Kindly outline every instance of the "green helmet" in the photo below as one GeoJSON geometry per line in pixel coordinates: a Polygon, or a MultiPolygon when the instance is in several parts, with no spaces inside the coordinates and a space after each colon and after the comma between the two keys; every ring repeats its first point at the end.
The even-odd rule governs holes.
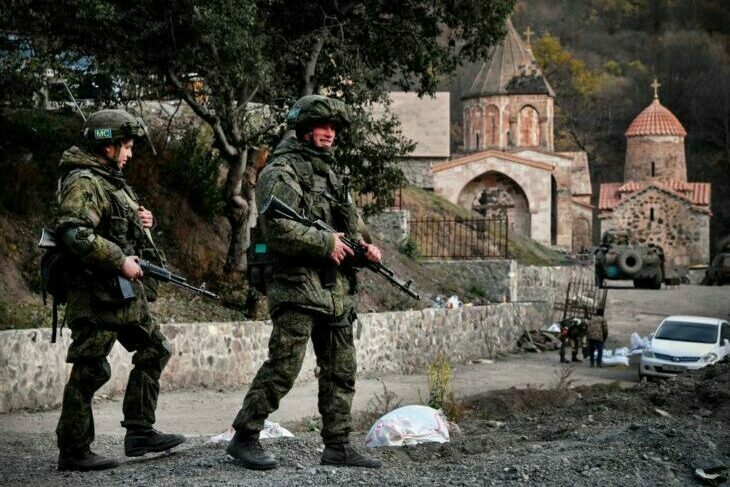
{"type": "Polygon", "coordinates": [[[123,140],[142,137],[146,134],[146,127],[143,121],[120,109],[104,109],[96,112],[89,116],[84,126],[83,133],[84,138],[91,146],[100,147],[117,143],[123,140]]]}
{"type": "Polygon", "coordinates": [[[320,95],[308,95],[299,99],[289,111],[286,118],[287,128],[296,130],[298,135],[306,130],[314,124],[321,123],[333,123],[337,129],[347,128],[351,123],[351,118],[349,109],[342,101],[320,95]]]}

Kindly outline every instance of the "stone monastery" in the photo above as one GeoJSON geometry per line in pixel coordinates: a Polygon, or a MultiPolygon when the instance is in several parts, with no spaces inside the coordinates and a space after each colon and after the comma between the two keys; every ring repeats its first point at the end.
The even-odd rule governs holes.
{"type": "Polygon", "coordinates": [[[632,238],[639,243],[645,244],[652,243],[663,247],[667,265],[676,268],[681,269],[693,264],[705,264],[709,262],[710,243],[709,238],[711,183],[687,181],[684,141],[686,131],[676,117],[660,103],[658,93],[659,83],[654,81],[654,101],[633,120],[625,133],[627,144],[623,183],[602,184],[600,188],[599,213],[601,233],[611,230],[629,230],[632,238]]]}
{"type": "MultiPolygon", "coordinates": [[[[431,189],[452,202],[490,217],[508,216],[511,231],[542,243],[577,252],[592,245],[593,206],[589,203],[592,190],[586,152],[554,152],[554,91],[538,67],[529,45],[524,43],[509,20],[505,38],[491,49],[467,93],[462,98],[464,153],[445,156],[442,144],[428,152],[418,148],[424,138],[419,132],[433,132],[429,122],[438,113],[440,119],[446,118],[444,133],[448,134],[448,112],[437,110],[448,103],[448,93],[439,93],[432,101],[423,100],[421,115],[410,113],[413,105],[401,102],[408,94],[392,93],[393,109],[401,119],[405,134],[417,142],[416,154],[403,163],[404,172],[411,183],[431,189]],[[410,130],[415,121],[419,128],[417,132],[410,130]]],[[[424,147],[432,147],[434,139],[425,139],[424,147]]]]}
{"type": "MultiPolygon", "coordinates": [[[[508,217],[511,231],[542,243],[573,252],[592,247],[594,208],[590,203],[592,189],[586,152],[555,152],[554,147],[554,90],[537,65],[529,44],[530,28],[525,33],[528,42],[524,43],[509,19],[505,38],[491,49],[461,99],[463,123],[463,153],[450,154],[449,125],[449,92],[437,93],[435,98],[418,99],[413,93],[391,92],[391,107],[401,121],[404,134],[416,142],[416,151],[401,165],[410,183],[433,190],[451,202],[489,217],[508,217]]],[[[684,142],[686,131],[676,117],[660,103],[656,79],[654,101],[634,119],[626,131],[627,143],[623,183],[601,184],[598,202],[598,219],[601,233],[611,230],[628,230],[635,243],[660,245],[664,249],[668,268],[683,269],[692,264],[706,264],[709,260],[710,183],[687,182],[684,142]]]]}

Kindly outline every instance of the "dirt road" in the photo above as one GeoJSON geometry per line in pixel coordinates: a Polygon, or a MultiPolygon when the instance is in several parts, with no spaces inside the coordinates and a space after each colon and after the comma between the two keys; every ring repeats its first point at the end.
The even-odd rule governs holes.
{"type": "MultiPolygon", "coordinates": [[[[244,471],[227,461],[224,454],[204,446],[205,438],[226,430],[241,403],[245,390],[203,390],[162,393],[157,416],[159,429],[185,433],[191,439],[180,453],[156,461],[140,460],[127,462],[116,471],[82,476],[78,474],[59,475],[54,469],[56,455],[54,430],[59,411],[26,412],[0,415],[0,485],[127,485],[201,485],[217,483],[271,485],[286,483],[318,485],[388,483],[403,485],[424,484],[443,485],[452,483],[475,485],[512,483],[533,481],[543,485],[623,485],[646,482],[685,485],[693,479],[688,461],[678,467],[679,457],[690,455],[696,464],[706,457],[730,455],[730,448],[712,419],[692,412],[687,419],[660,417],[632,392],[590,396],[565,412],[550,410],[549,404],[536,403],[534,412],[511,418],[504,429],[490,430],[485,422],[490,412],[478,413],[464,422],[465,438],[443,447],[425,445],[412,449],[392,449],[377,453],[391,466],[376,475],[358,471],[338,471],[317,466],[319,439],[312,433],[271,446],[285,460],[283,468],[271,475],[244,471]],[[665,445],[667,438],[678,445],[673,450],[665,445]]],[[[730,312],[730,287],[718,288],[683,286],[677,289],[654,291],[615,288],[609,291],[607,313],[610,329],[609,348],[628,345],[630,333],[649,334],[664,316],[671,314],[695,314],[724,317],[730,312]]],[[[455,369],[455,390],[459,396],[489,397],[494,391],[515,388],[551,389],[560,371],[557,352],[534,354],[514,354],[491,363],[468,364],[455,369]]],[[[99,400],[94,408],[97,437],[96,448],[102,453],[121,455],[121,399],[99,400]]],[[[298,384],[271,419],[287,425],[316,412],[316,384],[298,384]]],[[[636,384],[636,369],[621,367],[591,369],[585,363],[577,366],[570,377],[576,386],[616,382],[627,388],[636,384]]],[[[414,403],[427,394],[425,375],[382,377],[388,389],[405,404],[414,403]]],[[[359,378],[354,411],[364,411],[375,394],[382,392],[382,383],[375,377],[359,378]]]]}

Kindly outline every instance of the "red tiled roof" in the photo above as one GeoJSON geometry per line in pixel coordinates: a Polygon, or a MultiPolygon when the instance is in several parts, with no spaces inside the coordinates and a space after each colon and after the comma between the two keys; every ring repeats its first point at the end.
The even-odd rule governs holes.
{"type": "MultiPolygon", "coordinates": [[[[693,188],[690,183],[684,181],[676,180],[671,180],[662,184],[665,188],[680,192],[685,192],[692,191],[693,188]]],[[[703,184],[702,182],[698,184],[703,184]]],[[[696,183],[691,183],[694,184],[696,183]]]]}
{"type": "Polygon", "coordinates": [[[619,187],[617,191],[620,193],[624,193],[627,192],[629,193],[642,189],[643,185],[642,184],[637,182],[629,181],[619,187]]]}
{"type": "Polygon", "coordinates": [[[622,187],[622,183],[608,183],[600,185],[599,202],[598,206],[599,210],[606,209],[613,209],[620,201],[619,189],[622,187]]]}
{"type": "MultiPolygon", "coordinates": [[[[671,180],[654,184],[657,184],[665,189],[680,192],[685,192],[692,191],[693,186],[686,182],[678,180],[671,180]]],[[[647,185],[641,182],[629,181],[621,186],[618,190],[621,193],[629,193],[643,189],[647,185]]]]}
{"type": "Polygon", "coordinates": [[[655,98],[653,102],[640,113],[632,122],[625,133],[626,137],[642,136],[647,135],[661,135],[686,136],[686,131],[674,114],[673,114],[659,102],[658,98],[655,98]]]}
{"type": "Polygon", "coordinates": [[[711,184],[699,182],[697,183],[687,183],[675,180],[664,183],[653,182],[646,185],[642,183],[631,181],[624,183],[609,183],[600,185],[599,202],[598,206],[599,210],[611,210],[619,204],[624,199],[628,198],[629,194],[643,189],[649,185],[654,186],[668,191],[679,197],[687,200],[694,205],[707,206],[710,204],[711,192],[711,184]],[[621,193],[627,193],[624,197],[621,193]]]}
{"type": "Polygon", "coordinates": [[[711,183],[686,183],[691,188],[688,194],[693,204],[702,205],[710,205],[711,199],[711,183]]]}

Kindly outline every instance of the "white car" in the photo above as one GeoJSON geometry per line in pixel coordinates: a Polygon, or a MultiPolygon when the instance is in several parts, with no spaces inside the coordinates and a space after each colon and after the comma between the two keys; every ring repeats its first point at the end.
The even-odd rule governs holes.
{"type": "Polygon", "coordinates": [[[639,377],[670,377],[688,370],[698,369],[722,360],[726,355],[730,354],[730,326],[727,321],[716,318],[677,315],[668,317],[662,321],[651,339],[649,347],[645,348],[642,353],[639,366],[639,377]]]}

